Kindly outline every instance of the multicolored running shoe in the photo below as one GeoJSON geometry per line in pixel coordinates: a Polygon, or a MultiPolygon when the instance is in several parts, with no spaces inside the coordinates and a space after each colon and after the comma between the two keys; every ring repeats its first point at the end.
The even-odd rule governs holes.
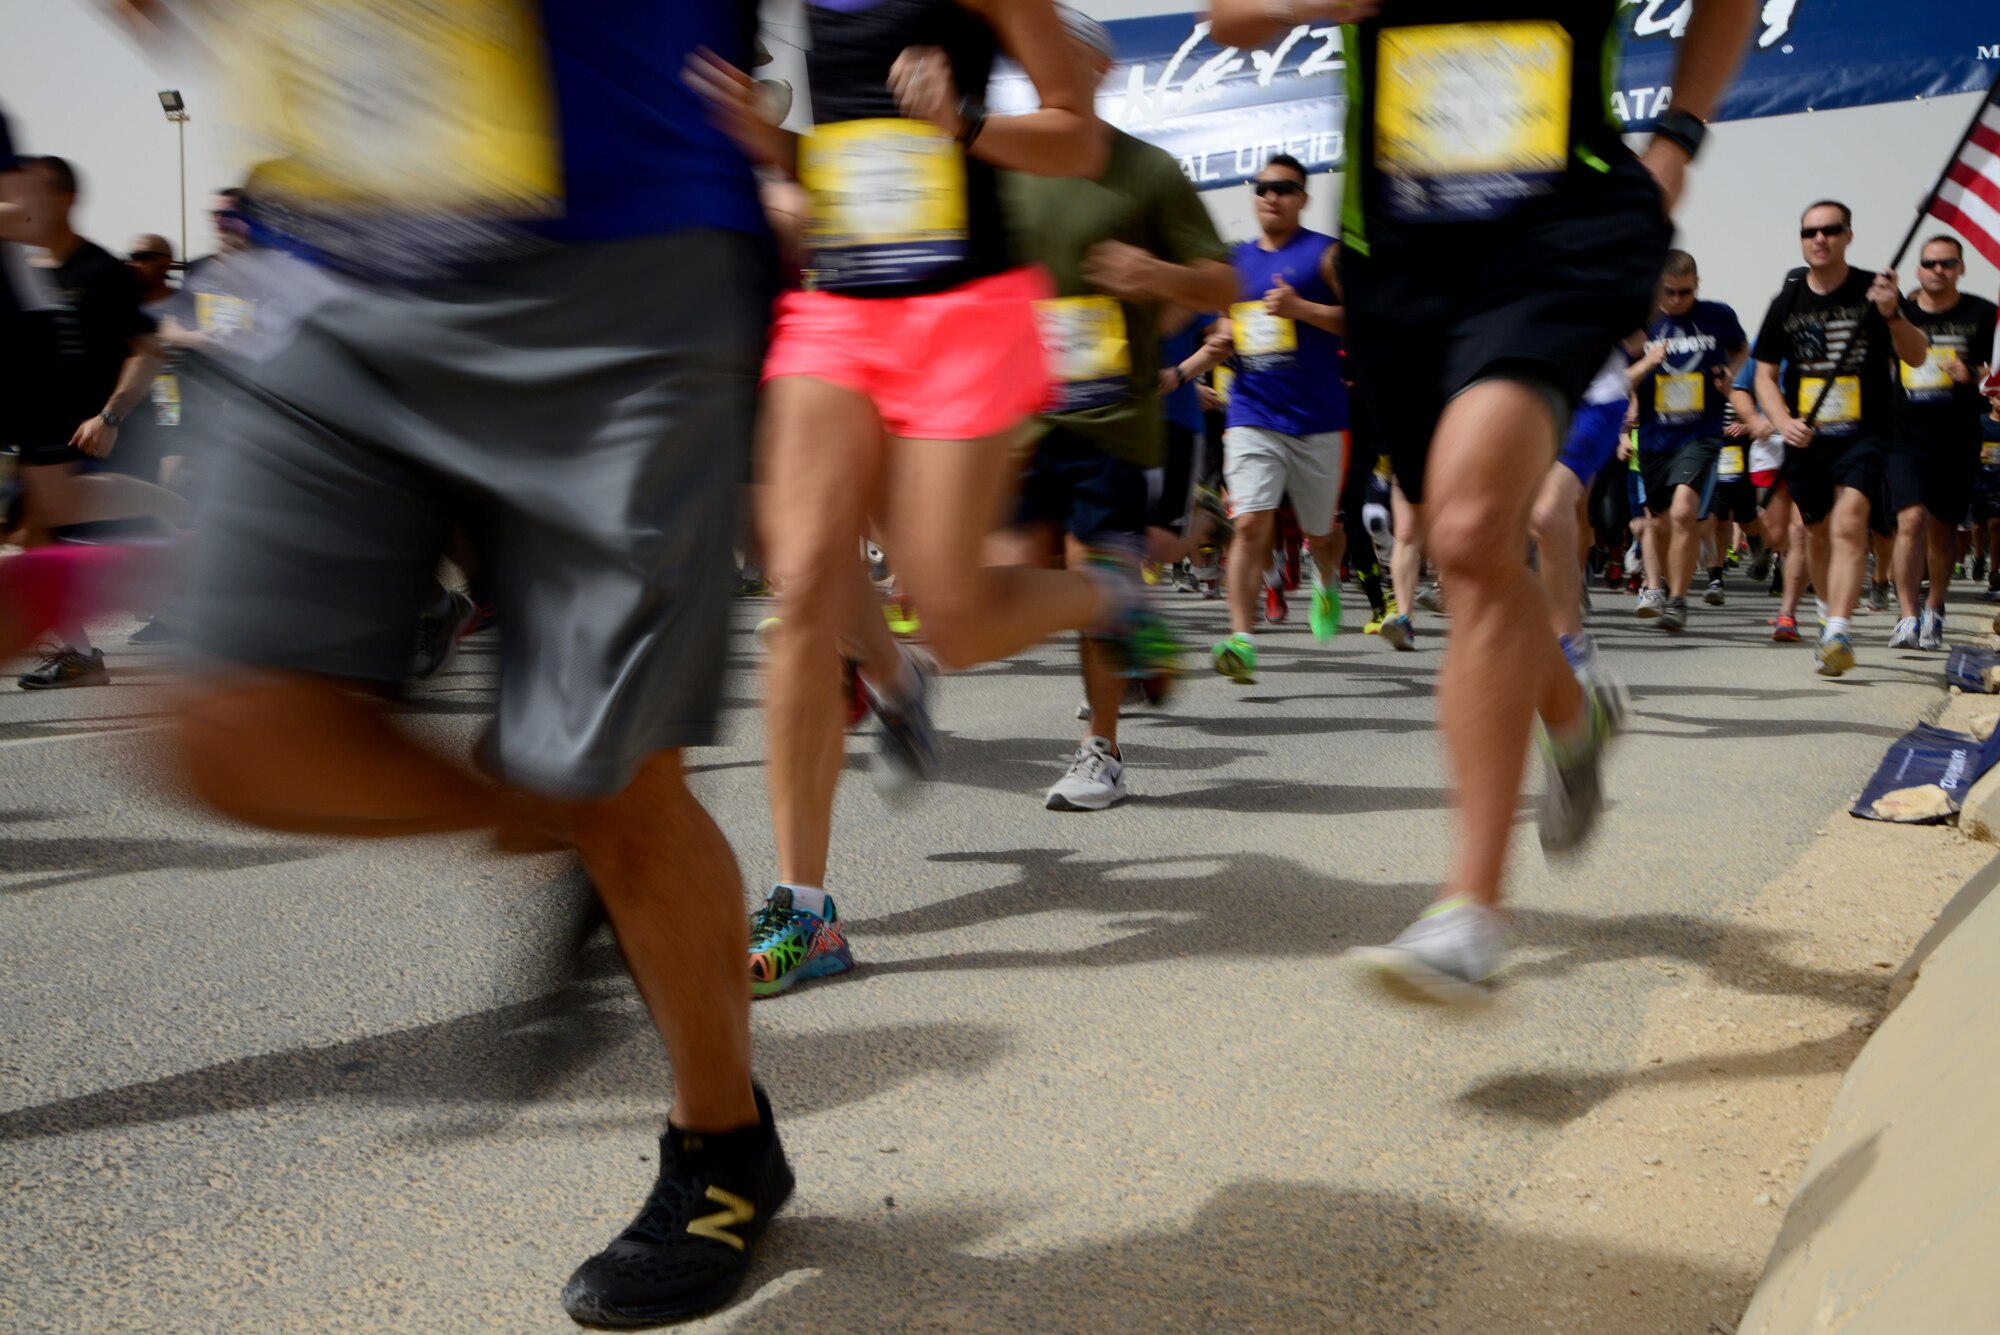
{"type": "Polygon", "coordinates": [[[830,896],[825,900],[825,917],[794,907],[792,888],[781,885],[774,886],[762,908],[750,917],[749,967],[752,997],[776,997],[797,982],[845,973],[853,968],[851,950],[837,921],[837,908],[830,896]]]}

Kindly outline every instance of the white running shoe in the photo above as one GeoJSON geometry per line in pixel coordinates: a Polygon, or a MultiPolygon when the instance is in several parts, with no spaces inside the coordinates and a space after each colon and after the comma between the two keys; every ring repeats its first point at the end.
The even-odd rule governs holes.
{"type": "Polygon", "coordinates": [[[1504,936],[1497,912],[1461,895],[1432,904],[1410,927],[1386,946],[1353,948],[1347,954],[1390,992],[1402,998],[1451,1004],[1468,1004],[1486,1001],[1492,994],[1491,980],[1498,969],[1504,936]]]}
{"type": "Polygon", "coordinates": [[[1888,640],[1888,646],[1892,649],[1917,648],[1919,640],[1919,619],[1915,617],[1902,617],[1897,623],[1888,640]]]}
{"type": "Polygon", "coordinates": [[[1635,607],[1635,615],[1640,619],[1657,619],[1665,613],[1667,600],[1664,589],[1647,588],[1640,591],[1635,607]]]}
{"type": "Polygon", "coordinates": [[[1113,754],[1111,743],[1104,738],[1091,736],[1081,744],[1074,755],[1067,773],[1045,795],[1045,808],[1056,811],[1094,811],[1106,809],[1126,799],[1130,794],[1124,782],[1122,761],[1113,754]]]}
{"type": "Polygon", "coordinates": [[[1920,649],[1928,651],[1937,651],[1945,648],[1944,638],[1945,622],[1944,614],[1940,611],[1926,608],[1922,615],[1917,643],[1920,649]]]}

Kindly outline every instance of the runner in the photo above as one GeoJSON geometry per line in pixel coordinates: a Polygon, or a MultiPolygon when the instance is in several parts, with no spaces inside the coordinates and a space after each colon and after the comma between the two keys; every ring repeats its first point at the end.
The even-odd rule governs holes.
{"type": "MultiPolygon", "coordinates": [[[[1664,529],[1665,571],[1649,570],[1649,588],[1664,576],[1664,597],[1658,618],[1662,629],[1677,633],[1686,627],[1688,595],[1699,557],[1700,527],[1709,517],[1722,445],[1724,409],[1728,387],[1748,354],[1746,337],[1734,311],[1725,304],[1700,299],[1696,261],[1687,251],[1670,251],[1659,282],[1658,315],[1646,326],[1647,350],[1628,372],[1638,405],[1640,458],[1648,511],[1664,529]]],[[[1733,457],[1735,475],[1745,472],[1740,450],[1733,457]]]]}
{"type": "MultiPolygon", "coordinates": [[[[20,427],[21,475],[26,517],[21,540],[28,549],[51,543],[59,518],[77,508],[71,490],[88,463],[95,469],[117,449],[124,420],[145,405],[163,352],[154,336],[155,322],[141,310],[140,283],[130,267],[76,232],[71,222],[80,191],[77,171],[62,157],[26,158],[23,171],[48,210],[37,232],[48,264],[31,270],[35,290],[16,369],[25,420],[20,427]]],[[[17,678],[21,688],[38,690],[109,684],[102,651],[92,646],[80,621],[61,626],[37,666],[17,678]]]]}
{"type": "MultiPolygon", "coordinates": [[[[854,554],[872,509],[935,660],[950,669],[1006,656],[1068,628],[1112,638],[1125,673],[1161,677],[1170,672],[1176,647],[1148,606],[1137,553],[1100,549],[1087,571],[980,566],[980,550],[1003,504],[1022,424],[1047,402],[1049,387],[1033,303],[1050,295],[1045,274],[1021,264],[1001,211],[998,169],[1093,177],[1104,171],[1108,144],[1094,122],[1089,80],[1048,0],[846,0],[807,6],[813,132],[800,140],[767,124],[749,76],[710,61],[693,76],[728,129],[764,169],[796,176],[809,191],[807,290],[782,296],[765,374],[762,540],[784,607],[768,641],[767,776],[778,851],[778,878],[757,919],[749,966],[759,996],[852,966],[825,884],[833,798],[843,758],[839,641],[873,597],[854,554]],[[1004,52],[1025,70],[1042,104],[1032,113],[987,119],[983,100],[994,59],[1004,52]]],[[[930,772],[936,748],[927,671],[907,655],[860,669],[884,733],[884,756],[911,779],[930,772]]]]}
{"type": "MultiPolygon", "coordinates": [[[[1236,286],[1226,248],[1194,189],[1170,154],[1100,122],[1094,124],[1106,147],[1104,169],[1088,179],[1006,174],[1002,192],[1023,253],[1054,278],[1057,294],[1038,308],[1057,376],[1060,410],[1037,419],[1040,436],[1024,477],[1015,528],[1001,542],[1018,564],[1082,567],[1108,550],[1134,561],[1144,552],[1149,515],[1147,471],[1163,462],[1157,324],[1162,302],[1193,310],[1215,310],[1228,302],[1236,286]]],[[[1101,811],[1127,797],[1117,723],[1127,681],[1106,646],[1084,639],[1080,652],[1090,718],[1066,774],[1045,795],[1045,807],[1058,811],[1101,811]]],[[[1094,86],[1113,66],[1112,38],[1102,24],[1061,6],[1059,13],[1094,86]]],[[[1187,506],[1192,437],[1177,485],[1176,522],[1187,506]]],[[[1176,365],[1167,379],[1178,388],[1187,382],[1176,365]]]]}
{"type": "Polygon", "coordinates": [[[1852,269],[1845,257],[1852,238],[1850,209],[1830,199],[1812,204],[1802,214],[1799,232],[1807,273],[1788,280],[1767,311],[1755,348],[1757,402],[1787,444],[1784,480],[1806,524],[1812,582],[1829,610],[1815,654],[1820,675],[1836,678],[1855,666],[1850,622],[1860,598],[1869,543],[1869,509],[1880,481],[1891,425],[1891,357],[1913,367],[1925,364],[1925,335],[1905,317],[1893,270],[1872,275],[1852,269]],[[1817,406],[1816,421],[1805,421],[1817,406]]]}
{"type": "Polygon", "coordinates": [[[1633,358],[1622,348],[1615,350],[1586,389],[1559,454],[1536,501],[1529,528],[1539,552],[1538,570],[1548,601],[1552,624],[1571,670],[1586,686],[1599,690],[1616,715],[1622,712],[1622,693],[1601,668],[1594,639],[1584,630],[1586,542],[1585,507],[1597,474],[1616,459],[1632,389],[1627,376],[1633,358]]]}
{"type": "Polygon", "coordinates": [[[2000,601],[2000,386],[1985,390],[1990,411],[1980,419],[1981,435],[1980,469],[1975,491],[1973,519],[1984,533],[1989,554],[1988,588],[1984,596],[1986,602],[2000,601]]]}
{"type": "Polygon", "coordinates": [[[1980,447],[1978,423],[1985,402],[1979,388],[1995,341],[1996,308],[1993,302],[1959,292],[1958,283],[1965,263],[1959,241],[1941,234],[1926,241],[1919,252],[1919,289],[1904,300],[1904,315],[1929,341],[1923,365],[1902,368],[1895,391],[1895,434],[1883,480],[1886,506],[1895,523],[1894,578],[1901,616],[1889,646],[1942,650],[1946,597],[1957,556],[1957,531],[1966,520],[1978,478],[1980,447]],[[1929,593],[1919,618],[1918,599],[1928,554],[1929,593]]]}
{"type": "Polygon", "coordinates": [[[1346,326],[1334,268],[1339,243],[1299,221],[1308,200],[1306,169],[1293,157],[1278,153],[1259,171],[1253,186],[1260,237],[1237,246],[1233,257],[1240,295],[1193,364],[1204,369],[1233,354],[1236,362],[1223,441],[1224,472],[1236,528],[1227,565],[1231,635],[1211,648],[1214,669],[1241,685],[1255,680],[1258,655],[1254,633],[1259,587],[1273,554],[1281,502],[1289,496],[1312,557],[1310,627],[1317,642],[1331,641],[1340,627],[1339,569],[1344,543],[1338,523],[1341,481],[1347,465],[1348,415],[1339,351],[1346,326]]]}
{"type": "MultiPolygon", "coordinates": [[[[1607,109],[1604,52],[1615,41],[1613,0],[1547,4],[1409,0],[1343,32],[1350,96],[1342,261],[1356,381],[1390,444],[1407,498],[1425,507],[1426,545],[1448,591],[1455,619],[1439,687],[1440,716],[1456,786],[1454,860],[1438,901],[1392,946],[1362,956],[1386,982],[1438,1000],[1481,999],[1500,960],[1500,887],[1529,741],[1539,713],[1548,780],[1541,821],[1545,847],[1572,848],[1589,833],[1601,803],[1601,759],[1611,723],[1603,693],[1575,678],[1554,641],[1547,600],[1522,561],[1529,516],[1574,406],[1617,340],[1644,320],[1670,240],[1666,217],[1710,113],[1748,37],[1749,0],[1708,0],[1696,7],[1681,46],[1672,99],[1641,165],[1626,148],[1607,109]],[[1495,119],[1520,127],[1498,155],[1489,151],[1495,119]]],[[[1216,0],[1217,40],[1250,46],[1288,27],[1293,6],[1256,0],[1216,0]]]]}
{"type": "MultiPolygon", "coordinates": [[[[258,307],[259,355],[217,360],[230,382],[231,437],[208,484],[190,643],[206,662],[182,717],[182,752],[194,791],[233,817],[288,830],[375,836],[496,828],[506,846],[576,845],[670,1056],[674,1087],[653,1190],[634,1222],[572,1275],[562,1301],[577,1321],[630,1326],[690,1315],[729,1301],[793,1182],[766,1097],[751,1082],[742,885],[725,838],[687,788],[679,751],[713,736],[733,575],[734,504],[750,431],[770,272],[769,245],[749,163],[706,119],[680,74],[698,49],[746,61],[753,23],[736,0],[682,0],[650,7],[574,0],[539,6],[539,33],[501,22],[512,8],[463,4],[432,26],[389,4],[343,6],[357,40],[339,47],[301,37],[294,7],[258,7],[253,31],[284,67],[312,73],[266,95],[331,97],[324,119],[266,105],[258,129],[291,134],[279,174],[251,186],[251,224],[273,244],[230,257],[217,274],[274,299],[258,307]],[[499,709],[474,770],[398,731],[373,698],[399,689],[410,663],[410,618],[457,514],[488,524],[505,622],[499,709]],[[370,114],[354,105],[390,79],[400,116],[395,155],[318,137],[370,114]],[[497,144],[465,105],[509,108],[507,135],[497,144]]],[[[486,1220],[481,1234],[506,1246],[507,1226],[486,1220]]]]}

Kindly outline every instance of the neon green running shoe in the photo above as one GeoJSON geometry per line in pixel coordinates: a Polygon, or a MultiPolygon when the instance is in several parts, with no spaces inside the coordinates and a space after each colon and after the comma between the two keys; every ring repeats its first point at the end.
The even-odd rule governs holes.
{"type": "Polygon", "coordinates": [[[1309,625],[1316,642],[1327,643],[1337,636],[1341,627],[1342,609],[1338,587],[1334,585],[1317,585],[1313,588],[1309,616],[1309,625]]]}
{"type": "Polygon", "coordinates": [[[1239,685],[1254,684],[1257,661],[1256,645],[1249,637],[1241,634],[1235,634],[1215,644],[1210,652],[1215,671],[1239,685]]]}

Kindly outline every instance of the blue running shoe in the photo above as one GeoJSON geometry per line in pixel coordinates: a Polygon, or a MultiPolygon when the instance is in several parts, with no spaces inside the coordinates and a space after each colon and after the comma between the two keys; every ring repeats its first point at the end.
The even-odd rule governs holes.
{"type": "Polygon", "coordinates": [[[795,907],[792,888],[777,884],[762,907],[750,919],[749,961],[752,997],[777,996],[797,982],[845,973],[853,968],[851,950],[837,921],[837,908],[830,896],[825,900],[825,917],[795,907]]]}
{"type": "Polygon", "coordinates": [[[862,684],[867,706],[881,724],[880,742],[874,774],[877,790],[884,798],[892,800],[906,795],[914,785],[933,776],[942,744],[929,709],[936,667],[927,655],[906,650],[903,655],[910,664],[915,687],[906,698],[894,699],[876,689],[863,674],[862,684]]]}

